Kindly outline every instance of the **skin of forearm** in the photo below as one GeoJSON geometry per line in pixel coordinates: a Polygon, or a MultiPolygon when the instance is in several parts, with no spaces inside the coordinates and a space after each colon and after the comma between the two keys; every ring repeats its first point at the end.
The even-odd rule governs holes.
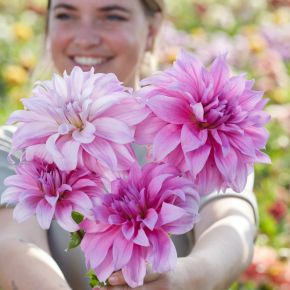
{"type": "Polygon", "coordinates": [[[0,227],[1,231],[0,236],[0,290],[53,290],[62,289],[67,290],[71,289],[68,285],[59,267],[50,255],[46,232],[39,227],[35,218],[31,218],[20,224],[14,221],[12,215],[14,209],[6,208],[0,208],[0,227]]]}
{"type": "Polygon", "coordinates": [[[40,290],[38,289],[46,290],[58,290],[62,289],[67,290],[71,289],[68,285],[58,266],[48,253],[34,244],[22,240],[10,239],[0,239],[0,263],[1,267],[0,276],[0,290],[40,290]]]}
{"type": "Polygon", "coordinates": [[[253,255],[254,242],[253,242],[256,230],[253,212],[249,205],[243,201],[235,200],[231,206],[231,211],[227,211],[227,205],[212,219],[219,218],[210,225],[207,224],[211,217],[205,218],[206,215],[210,215],[215,205],[206,209],[201,215],[201,224],[196,227],[196,243],[189,257],[200,260],[201,270],[203,275],[208,278],[208,284],[205,289],[214,290],[226,290],[238,277],[241,273],[250,263],[253,255]],[[232,210],[236,205],[236,210],[232,210]],[[203,218],[205,221],[203,225],[203,218]]]}

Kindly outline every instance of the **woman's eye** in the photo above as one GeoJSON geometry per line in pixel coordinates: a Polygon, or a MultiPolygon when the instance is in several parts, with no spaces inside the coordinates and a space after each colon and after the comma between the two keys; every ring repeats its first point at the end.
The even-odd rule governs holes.
{"type": "Polygon", "coordinates": [[[60,14],[56,14],[55,18],[61,20],[68,20],[72,18],[72,16],[70,14],[66,13],[58,13],[60,14]]]}
{"type": "Polygon", "coordinates": [[[106,20],[111,21],[125,21],[128,19],[125,17],[120,15],[112,14],[111,15],[107,15],[106,18],[106,20]]]}

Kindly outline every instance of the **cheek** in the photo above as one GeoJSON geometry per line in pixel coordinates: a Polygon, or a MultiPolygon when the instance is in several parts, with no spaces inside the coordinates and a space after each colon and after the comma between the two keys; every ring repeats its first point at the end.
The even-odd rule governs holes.
{"type": "Polygon", "coordinates": [[[114,48],[115,52],[127,59],[128,62],[132,64],[136,64],[140,62],[143,57],[145,51],[146,43],[146,38],[143,32],[139,33],[135,32],[122,32],[124,33],[119,33],[115,35],[116,36],[112,38],[112,45],[114,48]]]}

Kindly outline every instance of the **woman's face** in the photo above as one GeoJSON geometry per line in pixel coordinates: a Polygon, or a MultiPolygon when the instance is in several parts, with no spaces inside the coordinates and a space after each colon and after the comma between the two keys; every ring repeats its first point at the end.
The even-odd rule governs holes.
{"type": "Polygon", "coordinates": [[[146,16],[140,0],[52,0],[49,17],[48,36],[53,62],[60,73],[66,70],[70,72],[74,66],[79,66],[86,71],[94,67],[96,72],[101,72],[106,73],[113,72],[127,85],[135,85],[140,65],[142,61],[145,51],[151,48],[157,30],[156,23],[156,19],[146,16]]]}

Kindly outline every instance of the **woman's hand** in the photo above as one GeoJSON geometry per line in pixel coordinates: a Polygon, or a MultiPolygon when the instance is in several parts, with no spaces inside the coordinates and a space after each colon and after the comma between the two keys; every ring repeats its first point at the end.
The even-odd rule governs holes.
{"type": "MultiPolygon", "coordinates": [[[[211,279],[204,279],[206,271],[198,261],[192,257],[188,257],[184,258],[179,258],[177,264],[176,270],[163,274],[159,274],[153,273],[151,269],[148,268],[144,283],[144,285],[134,289],[143,290],[207,290],[211,290],[210,286],[206,283],[211,279]]],[[[119,272],[113,274],[109,279],[111,286],[102,289],[111,290],[126,290],[132,288],[128,287],[120,270],[119,272]]]]}

